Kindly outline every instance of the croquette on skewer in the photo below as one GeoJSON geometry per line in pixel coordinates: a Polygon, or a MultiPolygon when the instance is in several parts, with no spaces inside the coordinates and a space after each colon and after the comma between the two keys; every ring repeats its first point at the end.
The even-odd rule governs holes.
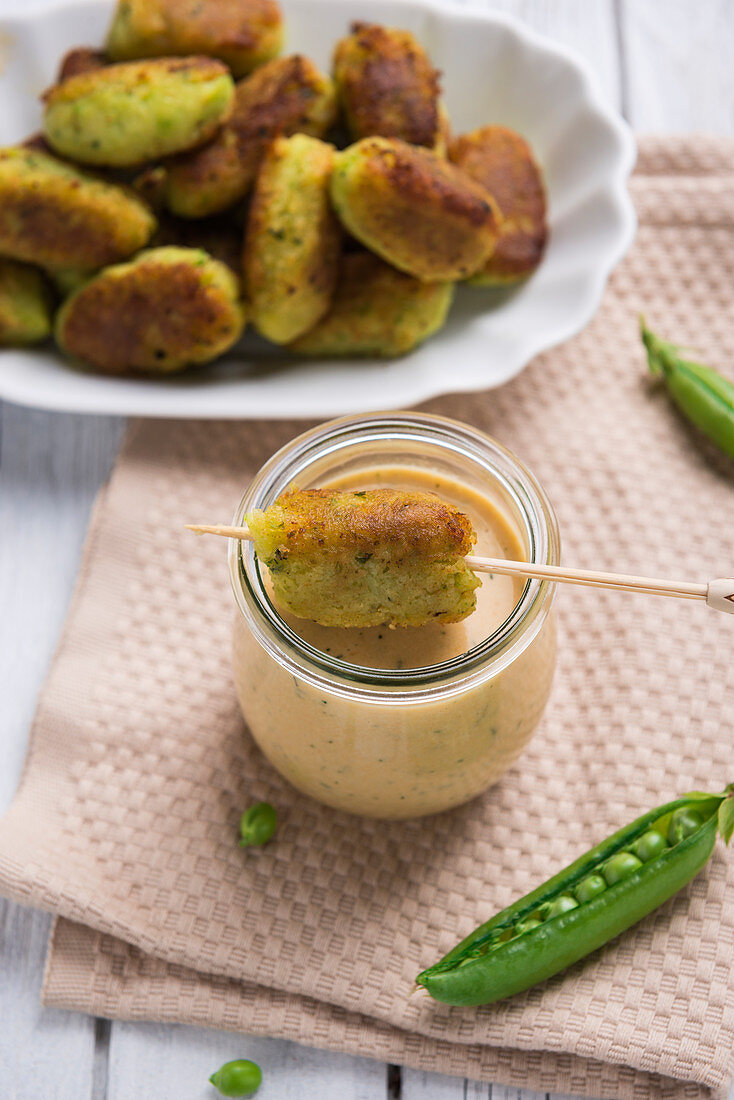
{"type": "Polygon", "coordinates": [[[481,583],[462,560],[471,550],[476,538],[467,516],[430,493],[382,489],[354,492],[319,489],[289,491],[264,511],[254,510],[246,519],[258,558],[266,565],[271,576],[275,601],[282,610],[325,626],[364,627],[381,625],[418,626],[437,621],[445,623],[461,621],[476,608],[475,590],[481,583]]]}
{"type": "Polygon", "coordinates": [[[294,614],[330,626],[420,626],[432,621],[459,622],[476,608],[475,590],[481,583],[462,561],[476,539],[467,517],[432,494],[379,489],[359,493],[324,490],[304,490],[285,493],[277,503],[264,511],[255,510],[246,517],[258,557],[268,566],[277,605],[294,614]]]}
{"type": "Polygon", "coordinates": [[[533,562],[466,556],[476,538],[467,517],[432,494],[383,489],[349,493],[320,490],[293,491],[282,496],[273,507],[247,515],[248,527],[217,525],[186,525],[190,531],[253,541],[257,555],[271,568],[276,599],[286,610],[328,626],[423,625],[432,622],[457,622],[475,608],[475,590],[481,583],[473,571],[680,599],[704,601],[714,609],[734,615],[734,579],[717,579],[707,583],[646,577],[533,562]]]}

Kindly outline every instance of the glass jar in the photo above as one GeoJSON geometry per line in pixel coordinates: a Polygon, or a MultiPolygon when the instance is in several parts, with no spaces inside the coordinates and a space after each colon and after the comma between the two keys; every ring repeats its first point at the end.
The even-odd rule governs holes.
{"type": "MultiPolygon", "coordinates": [[[[330,807],[365,816],[398,819],[434,813],[462,804],[491,786],[517,760],[538,724],[550,691],[556,654],[552,583],[528,580],[504,621],[470,648],[449,659],[422,667],[378,669],[348,662],[305,641],[275,608],[251,542],[230,540],[230,575],[237,603],[233,655],[235,684],[242,711],[253,737],[275,768],[299,790],[330,807]]],[[[343,418],[322,425],[288,443],[260,470],[241,501],[233,522],[241,526],[250,510],[269,506],[289,487],[313,488],[351,477],[357,489],[361,470],[428,471],[484,497],[511,525],[528,562],[558,564],[560,547],[556,518],[547,497],[535,478],[510,452],[488,436],[459,422],[424,414],[398,413],[343,418]]]]}

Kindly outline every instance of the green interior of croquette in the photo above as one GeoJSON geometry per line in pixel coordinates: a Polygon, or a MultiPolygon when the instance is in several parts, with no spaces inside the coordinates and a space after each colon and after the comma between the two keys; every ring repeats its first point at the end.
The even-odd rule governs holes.
{"type": "Polygon", "coordinates": [[[472,613],[476,606],[476,589],[481,583],[460,557],[428,561],[416,553],[402,559],[381,548],[372,553],[323,549],[310,553],[291,554],[282,550],[283,529],[274,516],[258,511],[247,518],[258,557],[266,564],[271,575],[275,602],[281,610],[326,626],[363,627],[384,625],[421,626],[431,622],[457,622],[472,613]]]}

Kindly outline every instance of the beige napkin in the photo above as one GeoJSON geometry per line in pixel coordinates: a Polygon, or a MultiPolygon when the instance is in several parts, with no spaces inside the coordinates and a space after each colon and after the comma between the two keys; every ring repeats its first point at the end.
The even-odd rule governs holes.
{"type": "MultiPolygon", "coordinates": [[[[450,1009],[410,995],[414,975],[481,921],[638,813],[689,788],[718,789],[734,778],[734,620],[697,604],[576,589],[559,590],[560,660],[553,698],[538,733],[518,765],[489,793],[455,812],[408,823],[373,822],[330,811],[298,795],[268,766],[246,733],[234,698],[228,663],[233,610],[221,541],[195,539],[181,530],[185,520],[228,519],[248,479],[268,455],[305,425],[289,423],[233,424],[140,422],[133,424],[111,481],[96,507],[74,603],[39,707],[21,788],[0,829],[0,890],[9,897],[59,913],[43,993],[48,1003],[116,1017],[183,1021],[272,1035],[469,1077],[603,1097],[724,1097],[731,1074],[734,1045],[734,860],[720,844],[708,868],[688,889],[626,935],[538,989],[480,1010],[450,1009]],[[241,850],[234,844],[238,813],[263,797],[278,806],[283,820],[276,840],[262,850],[241,850]]],[[[734,360],[734,141],[646,141],[632,186],[641,222],[636,246],[614,275],[597,318],[578,338],[534,361],[518,379],[496,392],[435,400],[427,408],[477,424],[514,449],[536,471],[558,509],[568,563],[703,580],[734,573],[734,467],[693,434],[646,379],[636,329],[636,313],[730,374],[734,360]]]]}

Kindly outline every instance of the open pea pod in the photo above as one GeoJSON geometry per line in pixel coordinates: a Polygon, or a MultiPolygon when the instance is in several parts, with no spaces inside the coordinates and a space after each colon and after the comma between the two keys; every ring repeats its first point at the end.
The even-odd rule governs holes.
{"type": "Polygon", "coordinates": [[[718,832],[728,844],[734,829],[734,784],[720,794],[693,792],[648,812],[603,841],[531,893],[524,896],[472,932],[436,964],[419,974],[416,980],[434,999],[452,1005],[469,1006],[490,1003],[520,992],[558,973],[626,930],[678,892],[706,865],[713,851],[718,832]]]}
{"type": "Polygon", "coordinates": [[[671,398],[683,414],[729,456],[734,458],[734,384],[710,367],[683,358],[677,346],[656,336],[641,322],[641,336],[647,352],[650,370],[654,375],[662,377],[671,398]]]}

